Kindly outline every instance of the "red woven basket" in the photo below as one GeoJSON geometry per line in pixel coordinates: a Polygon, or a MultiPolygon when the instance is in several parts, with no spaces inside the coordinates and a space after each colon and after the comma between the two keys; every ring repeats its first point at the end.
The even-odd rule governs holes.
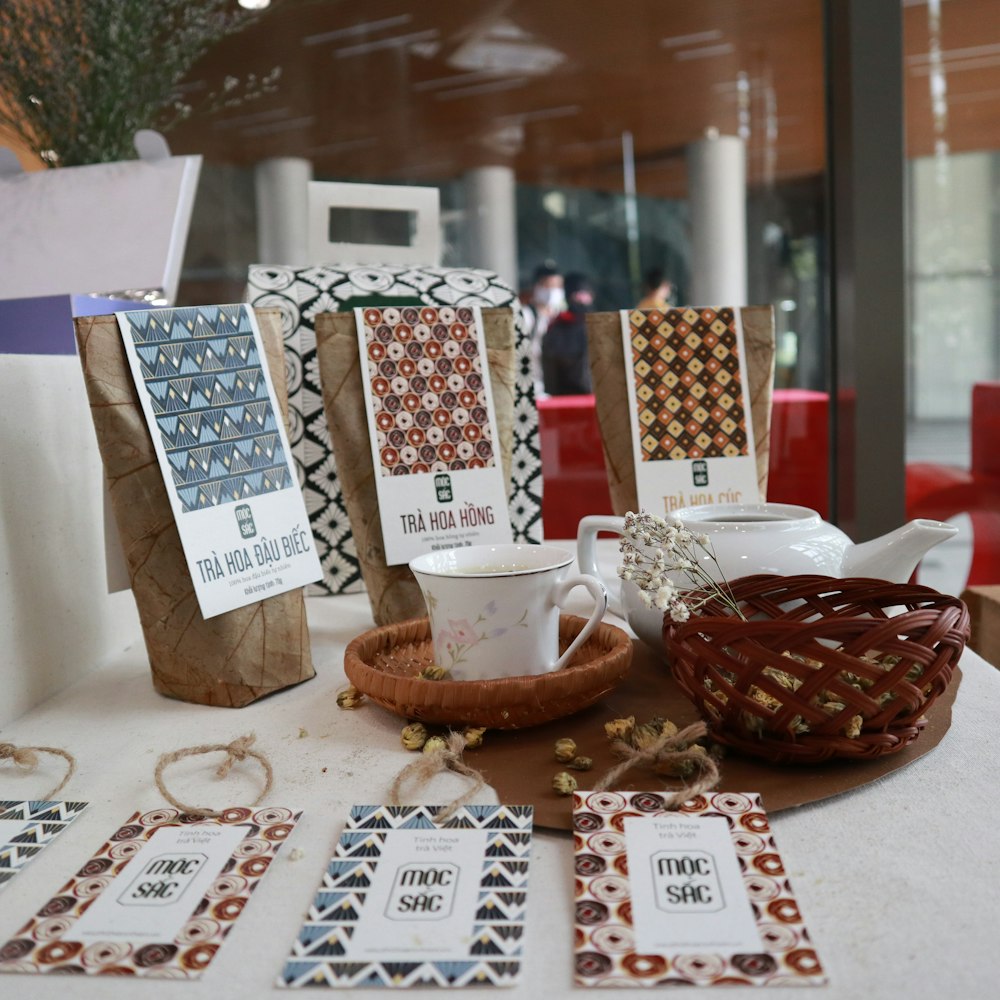
{"type": "Polygon", "coordinates": [[[733,581],[732,592],[747,621],[742,620],[721,600],[713,597],[683,625],[664,620],[664,641],[675,680],[701,712],[715,740],[742,752],[780,763],[815,763],[832,758],[867,759],[899,751],[916,739],[926,722],[923,715],[947,686],[970,634],[970,617],[962,601],[922,586],[858,578],[758,575],[733,581]]]}

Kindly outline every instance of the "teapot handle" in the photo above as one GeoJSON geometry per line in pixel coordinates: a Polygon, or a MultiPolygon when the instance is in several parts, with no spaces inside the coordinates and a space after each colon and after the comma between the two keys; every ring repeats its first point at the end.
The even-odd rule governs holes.
{"type": "Polygon", "coordinates": [[[612,532],[619,535],[623,534],[624,518],[607,515],[589,515],[582,518],[579,523],[577,537],[577,561],[581,573],[596,577],[603,582],[608,592],[608,611],[622,618],[626,618],[620,598],[620,586],[617,580],[609,581],[599,568],[596,549],[597,536],[600,531],[612,532]]]}

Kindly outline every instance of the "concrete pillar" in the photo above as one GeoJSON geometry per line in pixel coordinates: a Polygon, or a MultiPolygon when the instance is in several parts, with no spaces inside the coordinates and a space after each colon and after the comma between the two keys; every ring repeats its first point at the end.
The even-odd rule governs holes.
{"type": "Polygon", "coordinates": [[[505,166],[489,166],[472,169],[464,176],[466,209],[468,224],[467,229],[466,260],[469,265],[492,270],[516,289],[518,278],[515,175],[512,168],[505,166]]]}
{"type": "Polygon", "coordinates": [[[726,305],[739,306],[747,304],[747,258],[745,145],[741,137],[712,134],[687,146],[688,199],[691,233],[691,282],[689,300],[692,305],[726,305]]]}
{"type": "Polygon", "coordinates": [[[258,262],[262,264],[285,265],[308,265],[308,221],[307,198],[308,184],[312,179],[312,165],[309,160],[293,157],[279,157],[262,161],[255,166],[258,262]]]}

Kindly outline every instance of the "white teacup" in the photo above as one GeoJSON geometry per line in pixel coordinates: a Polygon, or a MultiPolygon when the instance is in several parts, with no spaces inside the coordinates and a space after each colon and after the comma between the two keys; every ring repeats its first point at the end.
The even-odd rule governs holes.
{"type": "Polygon", "coordinates": [[[550,546],[510,544],[468,546],[425,554],[409,561],[427,604],[436,664],[449,670],[452,679],[471,680],[547,673],[564,667],[601,621],[607,607],[607,590],[596,577],[585,575],[566,576],[574,557],[570,552],[550,546]],[[560,657],[558,648],[559,607],[577,585],[587,588],[596,604],[587,624],[560,657]]]}

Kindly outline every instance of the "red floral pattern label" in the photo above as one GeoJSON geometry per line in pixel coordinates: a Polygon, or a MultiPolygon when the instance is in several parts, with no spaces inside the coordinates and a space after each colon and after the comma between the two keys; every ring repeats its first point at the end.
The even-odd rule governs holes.
{"type": "Polygon", "coordinates": [[[368,373],[382,476],[446,472],[495,466],[495,454],[484,387],[485,370],[476,333],[474,311],[469,307],[450,308],[408,306],[400,308],[368,308],[363,311],[368,373]]]}

